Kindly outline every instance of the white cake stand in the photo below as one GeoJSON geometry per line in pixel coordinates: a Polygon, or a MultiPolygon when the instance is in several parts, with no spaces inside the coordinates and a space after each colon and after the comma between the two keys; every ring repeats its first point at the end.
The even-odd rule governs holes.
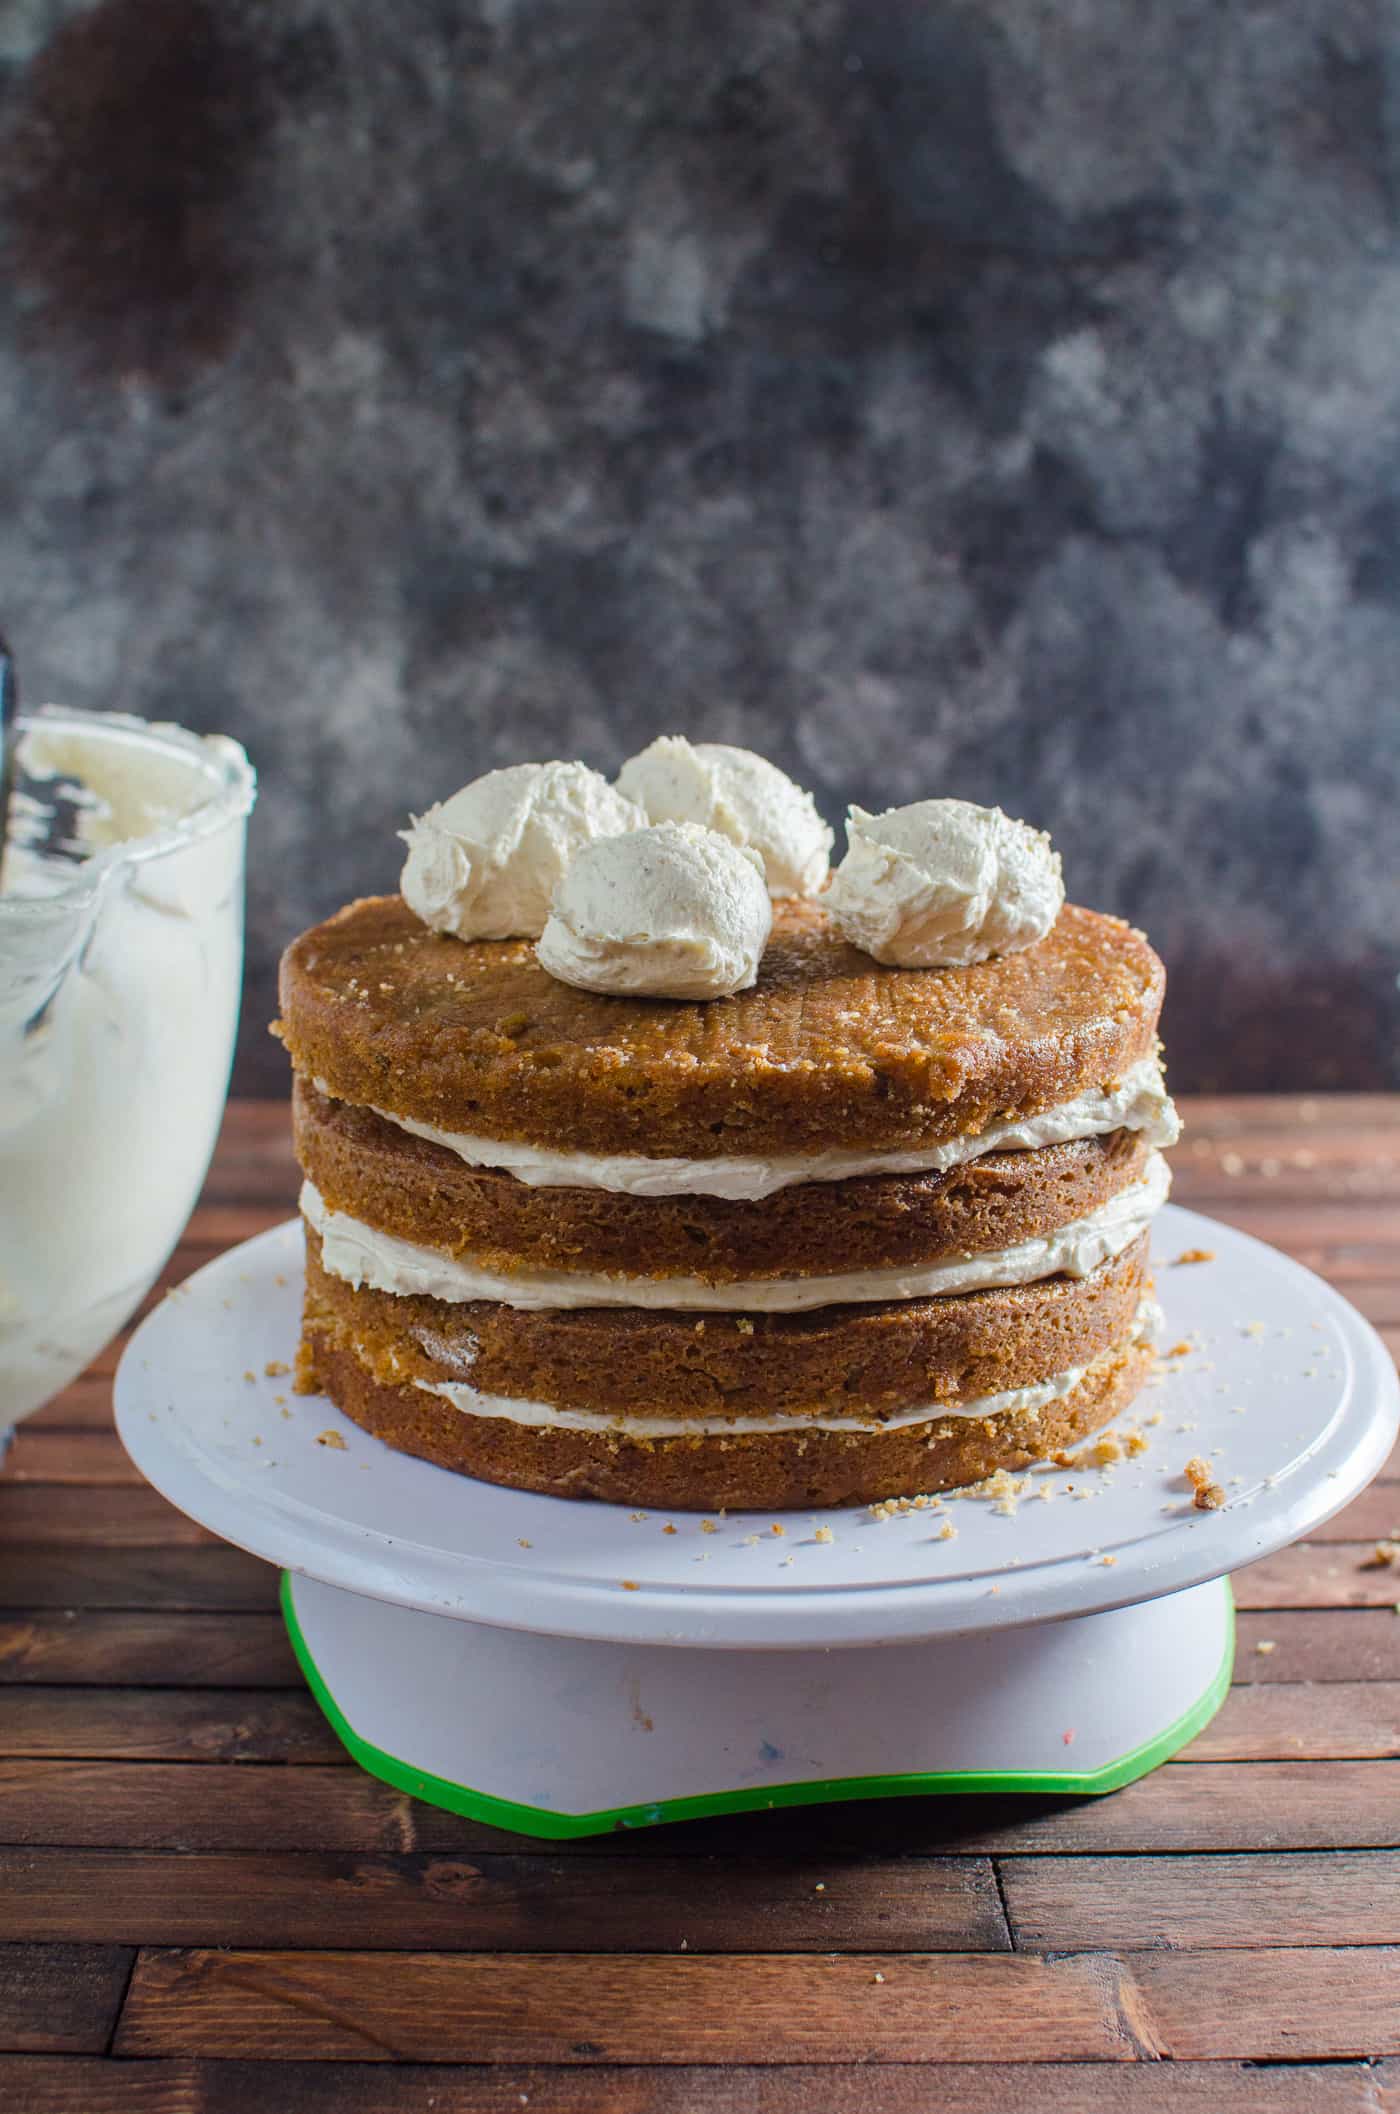
{"type": "Polygon", "coordinates": [[[282,1566],[286,1624],[311,1687],[349,1751],[371,1772],[432,1802],[527,1833],[558,1837],[746,1808],[914,1792],[1018,1789],[1053,1793],[1110,1791],[1157,1766],[1210,1720],[1231,1679],[1233,1627],[1227,1573],[1313,1530],[1355,1496],[1382,1464],[1400,1426],[1400,1386],[1375,1332],[1324,1282],[1265,1246],[1197,1215],[1167,1207],[1154,1232],[1167,1370],[1116,1429],[1139,1428],[1147,1446],[1105,1469],[1032,1470],[1018,1499],[956,1498],[879,1521],[865,1509],[779,1515],[667,1515],[503,1491],[390,1451],[319,1399],[293,1395],[288,1370],[298,1335],[302,1242],[294,1221],[227,1253],[178,1288],[137,1330],[116,1376],[117,1427],[135,1464],[174,1505],[236,1544],[282,1566]],[[1196,1511],[1182,1469],[1193,1454],[1206,1458],[1229,1500],[1221,1511],[1196,1511]],[[1205,1248],[1213,1261],[1174,1267],[1178,1253],[1205,1248]]]}

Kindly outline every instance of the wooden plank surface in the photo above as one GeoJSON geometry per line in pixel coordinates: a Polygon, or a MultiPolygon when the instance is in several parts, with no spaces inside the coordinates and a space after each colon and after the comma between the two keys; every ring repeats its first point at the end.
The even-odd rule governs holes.
{"type": "MultiPolygon", "coordinates": [[[[1224,1710],[1177,1761],[1105,1800],[901,1800],[745,1817],[568,1844],[538,1845],[413,1801],[350,1765],[309,1702],[280,1628],[274,1572],[185,1521],[136,1478],[111,1429],[111,1385],[121,1341],[19,1433],[0,1478],[0,2103],[33,2114],[282,2114],[502,2114],[525,2105],[545,2114],[808,2114],[1002,2114],[1009,2108],[1095,2114],[1400,2114],[1400,1741],[1400,1566],[1376,1563],[1376,1546],[1400,1531],[1400,1448],[1370,1491],[1310,1540],[1240,1572],[1237,1681],[1224,1710]]],[[[1400,1096],[1194,1102],[1177,1160],[1177,1198],[1274,1243],[1325,1274],[1400,1347],[1400,1096]]],[[[281,1105],[234,1105],[201,1205],[156,1292],[291,1210],[298,1183],[281,1105]]]]}
{"type": "Polygon", "coordinates": [[[78,1932],[160,1946],[330,1947],[342,1944],[349,1926],[357,1946],[540,1953],[638,1951],[1010,1950],[1006,1921],[991,1861],[979,1858],[871,1858],[830,1867],[820,1896],[807,1860],[750,1859],[729,1868],[717,1886],[689,1860],[668,1859],[663,1837],[647,1859],[557,1858],[539,1851],[462,1856],[262,1852],[260,1856],[0,1849],[0,1939],[60,1940],[78,1932]]]}
{"type": "Polygon", "coordinates": [[[1009,1857],[1002,1862],[999,1875],[1017,1948],[1140,1948],[1145,1932],[1155,1933],[1156,1944],[1177,1949],[1373,1945],[1400,1945],[1400,1853],[1310,1853],[1174,1857],[1009,1857]]]}
{"type": "Polygon", "coordinates": [[[80,1943],[76,1944],[0,1944],[0,2048],[10,2051],[87,2053],[107,2048],[127,1985],[134,1955],[130,1947],[80,1943]]]}
{"type": "Polygon", "coordinates": [[[614,1955],[602,1973],[595,1959],[555,1954],[544,1979],[533,1958],[433,1953],[179,1951],[151,1949],[139,1953],[114,2045],[122,2055],[259,2052],[293,2060],[322,2059],[572,2063],[648,2061],[660,2047],[682,2062],[930,2062],[1000,2054],[988,2020],[1008,2016],[1044,2060],[1127,2061],[1160,2052],[1143,2042],[1120,1964],[1103,1954],[1050,1959],[1007,1953],[675,1956],[614,1955]]]}
{"type": "Polygon", "coordinates": [[[176,2057],[97,2062],[74,2057],[0,2057],[0,2102],[34,2114],[521,2114],[717,2114],[950,2114],[1230,2114],[1394,2114],[1395,2065],[1347,2063],[1254,2066],[1225,2061],[1086,2065],[1002,2061],[925,2065],[824,2065],[589,2067],[311,2062],[288,2066],[270,2061],[176,2057]]]}

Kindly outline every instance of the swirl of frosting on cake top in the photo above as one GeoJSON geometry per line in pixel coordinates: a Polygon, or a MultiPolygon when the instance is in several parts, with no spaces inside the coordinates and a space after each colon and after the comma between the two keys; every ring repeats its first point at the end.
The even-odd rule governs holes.
{"type": "Polygon", "coordinates": [[[643,811],[584,763],[552,761],[517,765],[487,773],[417,818],[402,836],[409,849],[399,888],[409,907],[428,927],[466,940],[538,937],[548,918],[552,897],[575,855],[586,845],[646,823],[643,811]]]}
{"type": "Polygon", "coordinates": [[[853,806],[848,821],[848,849],[822,901],[843,936],[884,965],[920,968],[962,967],[1031,947],[1051,930],[1065,902],[1060,859],[1047,836],[995,809],[955,799],[933,799],[872,814],[853,806]]]}
{"type": "Polygon", "coordinates": [[[833,832],[818,813],[812,796],[768,760],[747,749],[712,743],[692,744],[682,736],[662,736],[624,764],[617,781],[620,792],[643,807],[650,822],[696,823],[759,855],[770,895],[775,898],[813,896],[821,890],[827,879],[833,832]]]}
{"type": "Polygon", "coordinates": [[[542,966],[560,981],[591,991],[699,1000],[724,997],[753,986],[773,921],[760,855],[695,824],[665,823],[598,840],[579,851],[556,891],[552,910],[535,951],[542,966]]]}

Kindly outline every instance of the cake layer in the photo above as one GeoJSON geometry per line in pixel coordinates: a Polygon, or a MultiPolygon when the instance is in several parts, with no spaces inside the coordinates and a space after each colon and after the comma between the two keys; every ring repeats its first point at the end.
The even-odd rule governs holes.
{"type": "Polygon", "coordinates": [[[1038,1407],[967,1419],[935,1414],[926,1421],[876,1433],[818,1429],[649,1437],[614,1431],[591,1432],[468,1414],[419,1385],[376,1378],[357,1355],[312,1329],[306,1338],[303,1379],[325,1391],[352,1420],[390,1445],[459,1472],[519,1489],[670,1510],[781,1510],[812,1509],[948,1489],[979,1481],[999,1469],[1017,1470],[1074,1445],[1124,1412],[1148,1375],[1153,1351],[1130,1335],[1098,1355],[1068,1391],[1038,1407]]]}
{"type": "Polygon", "coordinates": [[[1121,921],[1068,905],[1047,938],[1021,953],[954,970],[887,969],[840,939],[816,904],[779,905],[756,985],[717,1006],[588,994],[549,977],[526,942],[464,942],[428,931],[397,896],[356,902],[294,942],[282,959],[282,1032],[297,1070],[339,1099],[441,1129],[574,1152],[699,1159],[866,1150],[900,1152],[979,1134],[990,1122],[1047,1111],[1115,1083],[1153,1053],[1164,972],[1145,939],[1121,921]]]}
{"type": "Polygon", "coordinates": [[[832,1307],[791,1315],[685,1314],[624,1308],[526,1309],[488,1301],[460,1303],[354,1287],[323,1268],[320,1238],[308,1227],[306,1331],[318,1344],[355,1355],[387,1384],[463,1380],[483,1393],[615,1415],[692,1416],[896,1412],[931,1403],[955,1403],[1030,1385],[1083,1364],[1131,1336],[1145,1288],[1147,1236],[1082,1279],[1056,1277],[1005,1289],[883,1305],[832,1307]]]}
{"type": "Polygon", "coordinates": [[[407,1116],[383,1117],[396,1129],[445,1148],[473,1168],[498,1169],[531,1187],[596,1189],[640,1199],[709,1197],[736,1202],[760,1201],[796,1185],[845,1183],[860,1177],[939,1174],[994,1152],[1028,1151],[1128,1130],[1161,1149],[1177,1142],[1180,1120],[1167,1092],[1159,1058],[1155,1054],[1136,1063],[1116,1081],[1086,1090],[1067,1102],[1031,1115],[993,1118],[979,1133],[896,1150],[832,1147],[802,1154],[758,1155],[726,1154],[703,1159],[635,1154],[601,1154],[542,1147],[442,1129],[407,1116]]]}
{"type": "Polygon", "coordinates": [[[1013,1245],[1083,1219],[1142,1178],[1150,1150],[1141,1135],[1123,1131],[1029,1151],[991,1153],[945,1173],[790,1186],[756,1203],[706,1197],[636,1196],[587,1189],[531,1187],[498,1170],[469,1167],[446,1149],[418,1140],[372,1112],[330,1100],[299,1080],[292,1099],[297,1159],[328,1208],[404,1241],[462,1257],[493,1272],[586,1270],[665,1278],[697,1275],[710,1284],[826,1274],[837,1257],[847,1269],[905,1268],[1013,1245]]]}
{"type": "Polygon", "coordinates": [[[608,1274],[585,1269],[493,1271],[473,1255],[452,1256],[439,1249],[408,1242],[329,1208],[311,1183],[304,1184],[299,1201],[304,1218],[320,1237],[324,1268],[352,1285],[461,1303],[485,1300],[534,1309],[628,1307],[725,1314],[796,1313],[829,1306],[940,1298],[1063,1275],[1082,1278],[1130,1245],[1145,1229],[1169,1192],[1170,1174],[1162,1155],[1152,1154],[1140,1178],[1080,1219],[1006,1246],[966,1255],[955,1252],[927,1262],[790,1277],[736,1278],[717,1283],[697,1275],[608,1274]]]}

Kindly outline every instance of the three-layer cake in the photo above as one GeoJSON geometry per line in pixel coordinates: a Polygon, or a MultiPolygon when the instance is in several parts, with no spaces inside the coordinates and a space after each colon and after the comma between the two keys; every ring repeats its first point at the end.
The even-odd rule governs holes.
{"type": "Polygon", "coordinates": [[[1168,1186],[1160,1150],[1177,1135],[1156,1049],[1164,971],[1144,938],[1119,920],[1067,905],[1038,943],[964,967],[887,967],[843,939],[818,900],[779,902],[754,985],[708,1004],[582,991],[547,974],[527,940],[463,939],[429,929],[397,896],[357,902],[295,941],[283,959],[281,1029],[296,1070],[294,1109],[308,1252],[302,1379],[387,1443],[489,1481],[561,1495],[669,1508],[812,1508],[962,1485],[1068,1448],[1124,1410],[1149,1367],[1148,1225],[1168,1186]]]}

